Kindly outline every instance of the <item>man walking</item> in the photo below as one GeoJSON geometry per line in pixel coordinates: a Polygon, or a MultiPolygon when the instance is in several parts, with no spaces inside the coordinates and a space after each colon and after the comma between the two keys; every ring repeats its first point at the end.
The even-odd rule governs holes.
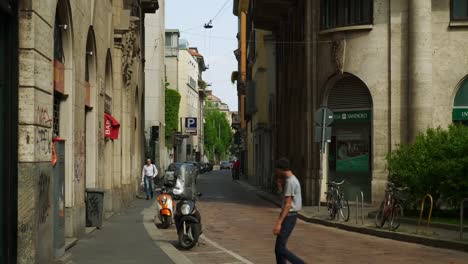
{"type": "Polygon", "coordinates": [[[286,259],[293,264],[301,264],[305,262],[287,249],[286,246],[288,239],[294,229],[297,219],[297,212],[301,209],[302,205],[301,189],[299,181],[292,172],[290,168],[290,164],[289,160],[285,158],[282,158],[277,161],[275,172],[278,178],[278,184],[284,186],[278,186],[281,191],[282,189],[283,197],[282,210],[278,221],[273,230],[273,233],[277,236],[275,250],[277,264],[286,264],[286,259]]]}
{"type": "Polygon", "coordinates": [[[152,164],[151,159],[147,159],[146,163],[143,168],[142,173],[142,179],[141,184],[145,186],[146,196],[146,200],[149,200],[149,198],[153,199],[153,187],[152,189],[153,180],[158,174],[158,170],[154,164],[152,164]]]}

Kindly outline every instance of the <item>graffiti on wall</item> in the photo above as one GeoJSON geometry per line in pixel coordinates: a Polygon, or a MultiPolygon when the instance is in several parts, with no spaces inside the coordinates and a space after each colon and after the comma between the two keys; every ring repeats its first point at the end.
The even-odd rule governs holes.
{"type": "Polygon", "coordinates": [[[41,171],[40,174],[38,184],[38,193],[39,197],[38,201],[39,201],[38,211],[39,223],[42,224],[46,222],[48,215],[49,217],[50,202],[49,198],[50,184],[51,181],[50,176],[45,173],[41,171]]]}
{"type": "Polygon", "coordinates": [[[50,129],[44,128],[38,128],[36,131],[36,145],[40,155],[52,155],[52,151],[50,129]]]}
{"type": "Polygon", "coordinates": [[[75,142],[75,172],[75,177],[76,181],[80,181],[84,174],[85,166],[84,161],[85,163],[85,136],[84,132],[80,131],[76,131],[74,136],[75,142]]]}
{"type": "Polygon", "coordinates": [[[35,115],[35,122],[39,124],[40,125],[49,127],[52,125],[53,121],[52,116],[49,112],[48,108],[44,106],[39,106],[36,108],[35,115]]]}

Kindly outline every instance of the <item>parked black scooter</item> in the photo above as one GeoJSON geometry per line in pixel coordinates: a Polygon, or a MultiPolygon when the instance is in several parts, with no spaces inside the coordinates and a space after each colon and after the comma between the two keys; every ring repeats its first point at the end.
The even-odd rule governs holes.
{"type": "MultiPolygon", "coordinates": [[[[183,197],[177,204],[176,208],[176,212],[174,217],[175,223],[177,229],[179,240],[179,244],[181,248],[188,250],[194,247],[197,243],[202,232],[201,217],[199,212],[196,207],[196,197],[190,198],[192,199],[183,197]]],[[[197,197],[201,197],[201,193],[197,193],[197,197]]]]}

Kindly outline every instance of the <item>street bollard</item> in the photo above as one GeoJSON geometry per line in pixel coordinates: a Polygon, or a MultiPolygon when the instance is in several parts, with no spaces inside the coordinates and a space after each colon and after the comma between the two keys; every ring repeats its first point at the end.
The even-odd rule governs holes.
{"type": "Polygon", "coordinates": [[[358,224],[359,206],[359,197],[360,196],[356,195],[356,224],[358,224]]]}
{"type": "Polygon", "coordinates": [[[361,200],[359,200],[359,194],[356,195],[356,224],[360,223],[359,222],[359,217],[360,219],[361,217],[361,225],[364,225],[364,209],[363,211],[364,205],[363,207],[364,201],[364,195],[362,191],[360,192],[361,200]],[[359,216],[359,210],[360,212],[360,217],[359,216]]]}
{"type": "Polygon", "coordinates": [[[364,225],[364,195],[362,190],[361,193],[361,225],[364,225]]]}
{"type": "Polygon", "coordinates": [[[420,211],[420,215],[417,228],[416,231],[417,234],[421,224],[423,215],[425,202],[428,197],[430,200],[430,209],[427,221],[426,228],[426,235],[430,224],[433,206],[433,197],[429,194],[427,194],[423,197],[420,211]]]}
{"type": "Polygon", "coordinates": [[[463,241],[464,226],[463,222],[464,214],[464,206],[465,202],[468,202],[468,198],[464,198],[461,202],[460,209],[460,240],[463,241]]]}

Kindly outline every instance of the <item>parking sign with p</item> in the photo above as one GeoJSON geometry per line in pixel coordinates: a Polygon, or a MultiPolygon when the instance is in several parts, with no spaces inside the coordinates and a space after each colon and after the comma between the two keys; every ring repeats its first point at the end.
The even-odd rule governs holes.
{"type": "Polygon", "coordinates": [[[188,116],[185,120],[185,122],[186,132],[190,133],[197,132],[197,118],[189,117],[188,116]]]}

